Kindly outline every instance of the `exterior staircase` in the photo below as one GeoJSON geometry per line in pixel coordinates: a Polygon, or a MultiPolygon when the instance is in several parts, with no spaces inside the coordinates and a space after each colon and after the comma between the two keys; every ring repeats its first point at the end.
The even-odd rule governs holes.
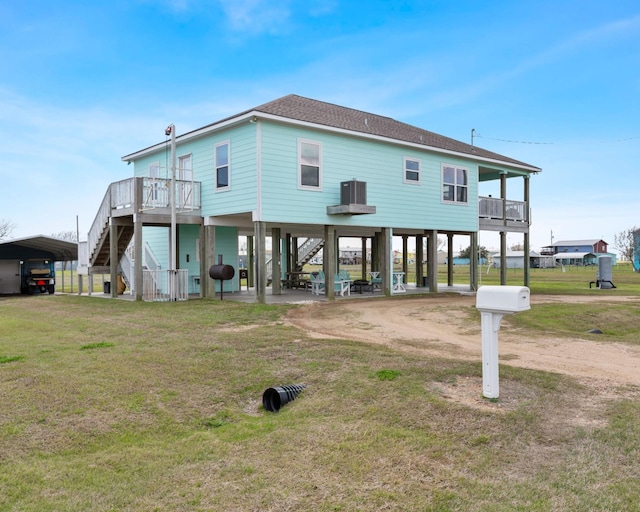
{"type": "Polygon", "coordinates": [[[299,245],[298,250],[298,260],[296,263],[296,271],[302,271],[303,267],[324,247],[325,243],[325,238],[307,238],[303,243],[299,245]]]}
{"type": "MultiPolygon", "coordinates": [[[[306,264],[325,246],[325,239],[321,238],[308,238],[298,245],[298,260],[295,265],[295,271],[302,271],[305,264],[306,264]]],[[[269,258],[266,263],[267,271],[267,282],[269,285],[272,281],[273,274],[272,267],[273,267],[271,258],[269,258]]]]}

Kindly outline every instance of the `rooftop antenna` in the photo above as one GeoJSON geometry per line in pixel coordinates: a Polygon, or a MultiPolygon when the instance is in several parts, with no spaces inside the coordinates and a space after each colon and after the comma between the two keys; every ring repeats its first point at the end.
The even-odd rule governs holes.
{"type": "Polygon", "coordinates": [[[474,144],[475,129],[472,129],[471,132],[471,146],[475,145],[474,144]]]}

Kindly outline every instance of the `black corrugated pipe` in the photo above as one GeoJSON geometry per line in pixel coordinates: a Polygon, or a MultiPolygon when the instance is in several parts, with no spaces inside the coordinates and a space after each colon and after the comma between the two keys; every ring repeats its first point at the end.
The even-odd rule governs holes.
{"type": "Polygon", "coordinates": [[[306,384],[293,384],[291,385],[286,385],[269,388],[263,393],[263,406],[267,411],[274,412],[278,412],[281,407],[294,400],[298,394],[306,388],[306,384]]]}

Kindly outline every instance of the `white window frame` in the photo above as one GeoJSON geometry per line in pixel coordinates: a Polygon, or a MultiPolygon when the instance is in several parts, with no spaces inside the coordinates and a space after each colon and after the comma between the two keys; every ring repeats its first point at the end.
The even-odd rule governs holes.
{"type": "Polygon", "coordinates": [[[189,153],[178,156],[178,174],[175,178],[182,181],[193,181],[193,158],[192,153],[189,153]],[[184,166],[185,162],[189,162],[189,166],[184,166]]]}
{"type": "Polygon", "coordinates": [[[403,182],[408,184],[417,185],[421,184],[421,161],[419,158],[409,157],[403,157],[403,182]],[[418,167],[417,169],[409,169],[407,165],[408,162],[412,162],[417,163],[418,167]],[[409,173],[417,173],[417,179],[412,179],[408,177],[409,173]]]}
{"type": "Polygon", "coordinates": [[[160,180],[160,162],[156,161],[149,164],[148,168],[149,184],[149,188],[148,197],[144,200],[148,202],[153,203],[159,200],[159,191],[161,187],[160,180]]]}
{"type": "Polygon", "coordinates": [[[226,140],[215,144],[214,149],[214,188],[216,192],[221,192],[230,190],[231,182],[231,162],[230,164],[231,157],[230,140],[226,140]],[[218,186],[218,170],[226,166],[224,165],[218,165],[218,148],[227,145],[227,161],[226,165],[227,171],[227,185],[223,186],[218,186]]]}
{"type": "Polygon", "coordinates": [[[161,162],[157,161],[149,164],[148,169],[148,176],[151,178],[156,179],[160,178],[160,163],[161,162]]]}
{"type": "Polygon", "coordinates": [[[182,155],[178,156],[178,166],[176,179],[181,182],[176,184],[176,200],[180,209],[193,209],[194,199],[192,195],[194,191],[193,182],[194,175],[193,170],[193,153],[187,153],[182,155]],[[188,166],[184,164],[188,162],[188,166]]]}
{"type": "Polygon", "coordinates": [[[469,203],[469,178],[470,176],[468,168],[460,165],[443,163],[441,168],[442,198],[443,203],[451,204],[468,205],[469,203]],[[454,179],[453,183],[445,183],[445,168],[453,169],[454,179]],[[446,199],[444,193],[445,186],[449,187],[453,187],[453,199],[446,199]],[[458,171],[464,171],[466,179],[466,184],[458,183],[458,171]],[[457,193],[463,188],[466,192],[466,199],[463,201],[458,199],[459,194],[457,193]]]}
{"type": "Polygon", "coordinates": [[[298,139],[298,163],[297,167],[298,183],[298,189],[320,191],[322,190],[322,144],[317,141],[305,139],[298,139]],[[318,185],[304,185],[302,182],[302,166],[306,163],[303,161],[302,150],[303,144],[313,145],[318,147],[318,185]]]}

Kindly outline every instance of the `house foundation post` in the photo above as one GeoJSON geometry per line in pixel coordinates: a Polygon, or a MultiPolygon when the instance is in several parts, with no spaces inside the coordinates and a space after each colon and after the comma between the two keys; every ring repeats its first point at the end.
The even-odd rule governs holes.
{"type": "Polygon", "coordinates": [[[470,234],[470,245],[471,249],[470,254],[470,287],[472,291],[477,291],[478,285],[478,259],[479,255],[478,242],[478,236],[477,232],[475,232],[470,234]]]}
{"type": "Polygon", "coordinates": [[[524,234],[524,286],[530,287],[530,239],[529,235],[530,221],[529,207],[530,197],[530,180],[529,176],[524,176],[524,190],[523,197],[525,204],[525,210],[526,230],[524,234]]]}
{"type": "Polygon", "coordinates": [[[386,297],[391,296],[392,286],[393,259],[392,236],[392,228],[383,227],[380,239],[382,248],[380,252],[382,256],[380,259],[380,269],[382,280],[382,291],[386,297]]]}
{"type": "Polygon", "coordinates": [[[447,251],[448,255],[447,262],[447,286],[453,286],[454,282],[454,259],[453,234],[449,233],[447,236],[447,251]]]}
{"type": "Polygon", "coordinates": [[[287,265],[286,272],[297,271],[297,267],[299,259],[298,242],[298,237],[292,237],[289,233],[286,236],[286,259],[287,265]]]}
{"type": "Polygon", "coordinates": [[[256,292],[257,302],[262,304],[266,303],[266,290],[267,278],[266,255],[266,227],[264,222],[256,221],[254,224],[255,248],[255,258],[256,262],[255,266],[256,270],[256,292]]]}
{"type": "Polygon", "coordinates": [[[198,255],[200,263],[199,267],[200,277],[200,287],[199,294],[201,298],[206,297],[206,293],[208,285],[208,269],[206,268],[207,256],[206,252],[205,233],[205,226],[201,223],[199,226],[199,255],[198,255]]]}
{"type": "Polygon", "coordinates": [[[255,267],[254,244],[254,236],[247,236],[247,259],[246,266],[248,274],[248,287],[252,289],[255,285],[255,267]]]}
{"type": "Polygon", "coordinates": [[[406,235],[402,235],[402,245],[403,249],[402,264],[402,271],[404,272],[405,276],[405,283],[408,276],[408,236],[406,235]]]}
{"type": "Polygon", "coordinates": [[[424,239],[422,235],[416,235],[416,252],[415,256],[416,274],[416,287],[423,287],[423,279],[424,275],[423,266],[424,257],[423,244],[424,239]]]}
{"type": "Polygon", "coordinates": [[[282,279],[281,250],[282,246],[281,235],[281,228],[272,228],[271,232],[272,238],[272,295],[282,295],[282,279]]]}
{"type": "Polygon", "coordinates": [[[110,224],[109,228],[110,232],[109,238],[110,246],[110,255],[109,259],[110,267],[110,279],[111,285],[110,294],[112,298],[117,298],[117,287],[118,247],[118,226],[113,217],[109,217],[110,224]]]}
{"type": "Polygon", "coordinates": [[[134,216],[134,292],[136,301],[141,301],[143,296],[143,273],[142,269],[143,255],[143,243],[141,215],[136,213],[134,216]]]}
{"type": "Polygon", "coordinates": [[[507,239],[506,232],[502,231],[500,234],[500,285],[507,285],[507,260],[506,256],[507,252],[507,239]]]}
{"type": "Polygon", "coordinates": [[[334,275],[336,272],[336,257],[337,253],[336,248],[336,231],[335,226],[329,225],[324,225],[324,231],[325,245],[323,249],[323,269],[325,276],[325,295],[328,300],[335,300],[335,290],[334,275]]]}
{"type": "MultiPolygon", "coordinates": [[[[500,234],[500,279],[501,285],[506,285],[507,269],[507,247],[506,232],[502,231],[500,234]]],[[[500,194],[502,202],[502,222],[505,227],[507,222],[506,212],[507,190],[507,186],[506,182],[507,174],[503,171],[500,176],[500,194]]]]}
{"type": "Polygon", "coordinates": [[[201,294],[203,292],[205,297],[211,298],[215,297],[215,281],[211,280],[209,276],[209,269],[212,265],[217,264],[215,257],[215,226],[208,225],[204,227],[204,236],[203,243],[205,256],[202,261],[202,265],[204,266],[201,281],[201,294]]]}
{"type": "Polygon", "coordinates": [[[367,269],[367,238],[362,236],[361,241],[361,279],[366,279],[367,273],[366,275],[367,269]]]}
{"type": "Polygon", "coordinates": [[[438,273],[437,250],[437,230],[428,230],[427,249],[427,268],[429,292],[438,292],[438,283],[437,285],[438,278],[437,273],[438,273]]]}

